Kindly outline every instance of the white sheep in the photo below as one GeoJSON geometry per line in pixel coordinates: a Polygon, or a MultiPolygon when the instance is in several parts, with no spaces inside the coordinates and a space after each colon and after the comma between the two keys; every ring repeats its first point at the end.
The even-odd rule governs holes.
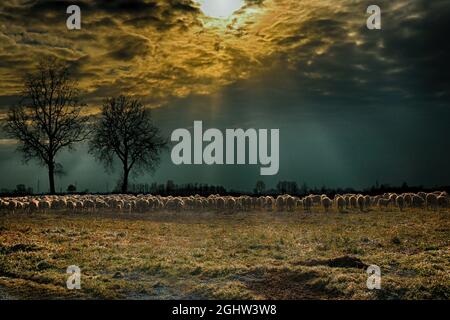
{"type": "Polygon", "coordinates": [[[307,212],[311,212],[311,209],[313,205],[313,201],[312,197],[308,196],[306,196],[303,200],[304,210],[307,212]]]}
{"type": "Polygon", "coordinates": [[[345,199],[341,196],[337,196],[335,202],[336,200],[336,205],[339,212],[344,212],[344,208],[346,204],[345,199]]]}
{"type": "Polygon", "coordinates": [[[396,197],[396,203],[397,207],[401,210],[399,211],[403,211],[405,204],[405,200],[403,196],[401,195],[396,197]]]}
{"type": "Polygon", "coordinates": [[[326,213],[327,212],[328,212],[332,205],[332,200],[326,196],[321,198],[321,203],[326,213]]]}
{"type": "Polygon", "coordinates": [[[436,194],[432,193],[428,193],[426,196],[425,200],[426,204],[426,208],[428,209],[433,208],[431,209],[436,210],[438,206],[438,200],[436,194]]]}

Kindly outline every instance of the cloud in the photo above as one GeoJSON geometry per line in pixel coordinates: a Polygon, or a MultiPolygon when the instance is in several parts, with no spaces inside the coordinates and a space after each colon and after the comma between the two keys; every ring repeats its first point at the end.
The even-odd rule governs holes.
{"type": "Polygon", "coordinates": [[[379,31],[368,31],[365,26],[367,1],[336,1],[250,0],[227,21],[211,19],[203,15],[194,1],[185,0],[85,1],[47,1],[13,1],[0,4],[0,34],[0,87],[2,96],[14,96],[20,91],[22,74],[33,69],[39,59],[50,55],[69,60],[87,98],[96,103],[106,94],[125,92],[141,96],[153,106],[163,106],[175,98],[199,94],[211,94],[237,81],[267,74],[286,74],[294,78],[305,98],[336,100],[378,101],[387,97],[398,99],[433,99],[445,101],[449,94],[449,62],[446,58],[448,43],[440,39],[440,31],[448,27],[449,2],[441,0],[431,2],[423,0],[381,1],[383,30],[379,31]],[[82,8],[82,31],[68,31],[65,27],[65,7],[75,3],[82,8]]]}

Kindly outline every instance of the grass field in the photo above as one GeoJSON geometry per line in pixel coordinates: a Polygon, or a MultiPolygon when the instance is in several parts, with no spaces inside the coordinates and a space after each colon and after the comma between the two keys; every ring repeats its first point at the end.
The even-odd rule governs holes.
{"type": "Polygon", "coordinates": [[[65,214],[0,215],[0,299],[65,299],[69,298],[82,299],[277,299],[450,299],[450,212],[397,211],[341,214],[267,213],[242,213],[231,215],[212,213],[157,213],[121,215],[111,213],[95,214],[65,214]],[[81,290],[67,290],[66,285],[66,269],[70,264],[81,267],[81,290]],[[372,264],[379,265],[382,273],[381,290],[368,290],[366,268],[372,264]]]}

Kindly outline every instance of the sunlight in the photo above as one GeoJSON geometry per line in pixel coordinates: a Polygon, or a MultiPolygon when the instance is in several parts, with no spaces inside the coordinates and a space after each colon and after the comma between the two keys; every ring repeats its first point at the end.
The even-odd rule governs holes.
{"type": "Polygon", "coordinates": [[[228,19],[233,13],[241,8],[244,4],[244,0],[194,0],[200,4],[200,9],[206,16],[214,18],[223,19],[228,19]]]}

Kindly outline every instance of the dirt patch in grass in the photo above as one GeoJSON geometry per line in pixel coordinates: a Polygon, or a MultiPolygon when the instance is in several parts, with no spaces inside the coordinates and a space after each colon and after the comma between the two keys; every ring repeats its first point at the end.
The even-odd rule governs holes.
{"type": "Polygon", "coordinates": [[[17,252],[30,252],[39,250],[39,249],[36,245],[30,244],[32,245],[19,243],[11,246],[4,246],[0,245],[0,253],[3,254],[9,254],[17,252]]]}
{"type": "Polygon", "coordinates": [[[363,262],[359,258],[350,256],[343,256],[339,257],[330,259],[318,260],[310,260],[302,262],[295,262],[294,265],[313,266],[327,266],[333,268],[351,268],[364,269],[369,266],[363,262]]]}
{"type": "Polygon", "coordinates": [[[256,279],[245,281],[248,288],[264,299],[277,300],[296,300],[319,299],[335,299],[342,295],[336,289],[327,287],[329,281],[322,273],[315,271],[292,270],[283,268],[285,269],[268,269],[263,271],[259,270],[256,279]]]}

